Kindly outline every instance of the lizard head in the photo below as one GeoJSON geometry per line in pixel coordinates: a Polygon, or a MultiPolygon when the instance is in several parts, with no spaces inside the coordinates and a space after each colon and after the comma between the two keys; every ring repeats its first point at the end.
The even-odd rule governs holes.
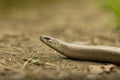
{"type": "Polygon", "coordinates": [[[47,36],[42,35],[41,37],[40,35],[40,40],[47,45],[52,48],[60,52],[61,51],[63,50],[65,46],[65,42],[62,41],[55,38],[54,38],[47,36]]]}

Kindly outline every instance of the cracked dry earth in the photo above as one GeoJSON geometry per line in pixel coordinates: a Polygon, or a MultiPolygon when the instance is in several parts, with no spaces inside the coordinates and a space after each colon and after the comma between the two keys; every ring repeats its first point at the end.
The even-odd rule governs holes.
{"type": "MultiPolygon", "coordinates": [[[[84,61],[71,60],[55,51],[45,45],[39,40],[39,36],[45,34],[43,35],[47,35],[72,43],[77,43],[99,45],[107,45],[120,47],[120,31],[116,30],[111,27],[110,28],[109,19],[112,17],[110,13],[104,10],[99,9],[99,7],[94,7],[96,6],[94,2],[94,0],[88,1],[90,0],[79,0],[75,2],[65,2],[53,3],[53,5],[43,6],[42,9],[38,10],[33,13],[35,16],[31,18],[29,15],[24,16],[25,14],[23,11],[20,15],[17,11],[13,17],[13,13],[9,14],[9,17],[6,19],[2,19],[0,22],[0,79],[3,80],[120,80],[120,69],[119,65],[107,63],[94,62],[84,61]]],[[[29,11],[27,14],[30,13],[29,11]]]]}

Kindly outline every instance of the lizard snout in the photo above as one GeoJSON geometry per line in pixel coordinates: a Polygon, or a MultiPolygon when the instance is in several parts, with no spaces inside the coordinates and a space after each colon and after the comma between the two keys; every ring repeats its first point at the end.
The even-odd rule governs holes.
{"type": "Polygon", "coordinates": [[[44,35],[40,36],[40,40],[42,41],[46,41],[44,40],[48,41],[52,39],[51,38],[47,36],[42,36],[44,35]]]}

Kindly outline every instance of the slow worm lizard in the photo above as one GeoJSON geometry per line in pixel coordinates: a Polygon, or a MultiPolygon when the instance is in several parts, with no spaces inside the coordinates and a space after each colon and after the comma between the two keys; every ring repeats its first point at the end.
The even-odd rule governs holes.
{"type": "Polygon", "coordinates": [[[53,49],[66,56],[69,58],[74,59],[83,60],[92,61],[107,62],[111,63],[120,64],[120,48],[116,47],[106,46],[97,46],[87,45],[89,46],[85,45],[80,45],[72,44],[62,41],[58,39],[47,36],[42,36],[44,35],[40,36],[40,40],[47,45],[53,49]]]}

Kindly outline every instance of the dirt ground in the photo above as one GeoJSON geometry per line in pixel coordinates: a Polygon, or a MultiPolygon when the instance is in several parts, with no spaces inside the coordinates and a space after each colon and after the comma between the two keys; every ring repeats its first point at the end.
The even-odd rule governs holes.
{"type": "Polygon", "coordinates": [[[120,47],[120,30],[113,28],[110,23],[110,20],[114,17],[110,12],[100,8],[95,2],[94,0],[75,0],[77,1],[73,1],[67,2],[63,1],[55,3],[47,4],[43,5],[38,8],[36,8],[28,10],[20,11],[22,10],[12,10],[9,14],[5,16],[1,16],[0,23],[0,80],[120,80],[120,69],[119,65],[107,63],[94,62],[86,61],[71,60],[48,47],[39,40],[39,36],[42,35],[46,35],[54,37],[71,43],[75,42],[77,43],[81,42],[86,44],[99,45],[106,45],[120,47]]]}

